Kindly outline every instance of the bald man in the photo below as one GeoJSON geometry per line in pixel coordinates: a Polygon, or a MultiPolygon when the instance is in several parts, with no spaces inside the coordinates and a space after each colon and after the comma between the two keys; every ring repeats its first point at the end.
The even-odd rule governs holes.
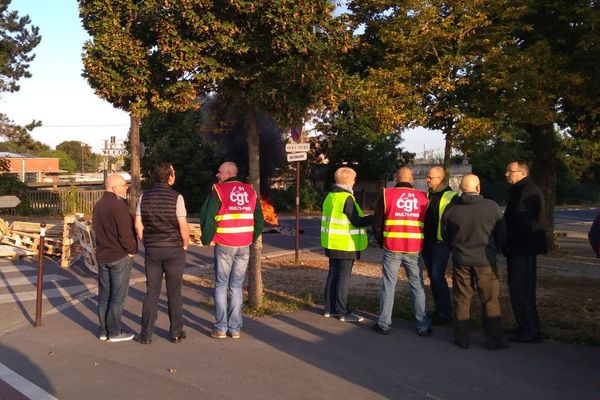
{"type": "Polygon", "coordinates": [[[375,207],[373,231],[380,247],[384,249],[382,264],[382,286],[380,298],[380,315],[378,321],[371,328],[376,332],[382,334],[388,334],[392,323],[392,312],[398,273],[401,265],[404,269],[410,286],[413,312],[416,320],[416,327],[418,336],[428,336],[432,333],[431,322],[426,314],[426,300],[422,270],[422,259],[420,255],[423,239],[423,222],[427,205],[427,198],[425,193],[413,188],[413,171],[407,167],[402,167],[396,171],[396,184],[394,188],[385,188],[375,207]]]}
{"type": "Polygon", "coordinates": [[[250,184],[242,182],[238,179],[238,169],[236,164],[232,162],[224,162],[220,166],[216,175],[218,183],[213,186],[211,194],[204,203],[200,211],[201,239],[203,244],[214,246],[215,294],[215,323],[210,336],[216,339],[224,339],[228,336],[234,339],[239,339],[243,321],[242,314],[243,292],[243,284],[250,257],[250,245],[256,241],[261,234],[264,226],[264,219],[257,194],[250,184]]]}
{"type": "Polygon", "coordinates": [[[93,227],[95,232],[96,254],[98,265],[98,280],[99,286],[98,301],[99,339],[103,341],[118,342],[134,339],[134,334],[121,331],[121,319],[124,302],[128,292],[130,275],[134,257],[137,252],[137,244],[132,216],[125,200],[127,193],[127,183],[121,175],[109,175],[105,182],[105,192],[100,200],[94,205],[93,216],[93,227]]]}
{"type": "Polygon", "coordinates": [[[502,329],[499,299],[500,284],[497,273],[497,255],[506,243],[506,227],[501,210],[494,201],[483,198],[480,194],[480,182],[478,176],[470,174],[463,177],[460,184],[462,194],[457,202],[448,207],[442,217],[442,237],[451,249],[453,268],[453,276],[452,297],[454,309],[454,343],[461,348],[468,348],[470,340],[470,306],[474,286],[477,290],[483,311],[483,324],[486,337],[486,347],[490,350],[496,350],[508,347],[502,329]]]}
{"type": "Polygon", "coordinates": [[[429,189],[427,195],[429,202],[424,221],[424,239],[422,255],[429,278],[434,302],[434,312],[431,319],[434,325],[442,325],[452,321],[452,309],[449,289],[445,275],[450,254],[450,249],[443,241],[441,235],[441,218],[447,206],[457,200],[457,195],[446,182],[443,166],[435,165],[430,168],[425,179],[429,189]]]}

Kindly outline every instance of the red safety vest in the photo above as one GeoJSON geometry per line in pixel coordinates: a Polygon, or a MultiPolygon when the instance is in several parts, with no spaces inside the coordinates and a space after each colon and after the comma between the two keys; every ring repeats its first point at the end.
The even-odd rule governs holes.
{"type": "Polygon", "coordinates": [[[388,188],[384,189],[384,203],[385,217],[383,233],[384,237],[383,243],[385,249],[395,252],[410,253],[416,253],[422,250],[423,234],[423,224],[428,201],[425,193],[412,188],[399,187],[397,188],[388,188]]]}
{"type": "Polygon", "coordinates": [[[216,223],[216,231],[213,240],[216,244],[233,247],[249,246],[253,241],[254,225],[254,213],[256,206],[256,201],[257,197],[256,193],[251,185],[237,181],[229,181],[216,184],[213,187],[217,193],[222,204],[220,209],[215,217],[216,223]]]}

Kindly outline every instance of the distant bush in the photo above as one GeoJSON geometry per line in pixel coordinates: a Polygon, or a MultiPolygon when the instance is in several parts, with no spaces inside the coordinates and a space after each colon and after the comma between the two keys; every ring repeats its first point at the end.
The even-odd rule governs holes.
{"type": "MultiPolygon", "coordinates": [[[[312,212],[321,210],[323,198],[323,193],[317,189],[307,185],[300,187],[300,210],[304,212],[312,212]]],[[[272,199],[276,212],[291,212],[295,210],[295,205],[296,187],[291,187],[285,190],[271,190],[272,199]]]]}
{"type": "Polygon", "coordinates": [[[592,183],[587,183],[572,182],[568,183],[557,183],[556,203],[557,205],[572,204],[596,204],[600,203],[600,185],[592,183]]]}

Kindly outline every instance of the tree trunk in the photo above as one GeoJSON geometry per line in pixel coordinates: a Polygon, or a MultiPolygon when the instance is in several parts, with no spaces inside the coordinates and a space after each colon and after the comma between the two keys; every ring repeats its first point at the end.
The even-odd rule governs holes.
{"type": "Polygon", "coordinates": [[[445,175],[445,182],[447,186],[450,181],[450,168],[451,154],[453,142],[453,137],[449,131],[445,135],[445,145],[444,152],[443,167],[445,175]]]}
{"type": "Polygon", "coordinates": [[[131,149],[130,153],[131,159],[131,172],[130,197],[129,204],[131,212],[134,214],[136,209],[141,190],[140,179],[141,174],[140,171],[140,134],[139,132],[140,118],[131,114],[130,119],[130,143],[131,149]]]}
{"type": "Polygon", "coordinates": [[[554,210],[556,191],[557,161],[557,141],[552,123],[547,125],[528,125],[527,129],[533,149],[532,178],[541,189],[544,195],[545,205],[545,213],[548,223],[547,236],[549,249],[555,249],[554,226],[554,210]]]}
{"type": "MultiPolygon", "coordinates": [[[[247,135],[249,158],[249,179],[260,199],[260,139],[256,116],[256,112],[253,107],[249,107],[246,114],[245,121],[245,127],[247,135]]],[[[257,307],[261,305],[263,288],[261,270],[262,240],[262,235],[252,244],[251,249],[249,265],[248,292],[248,304],[252,307],[257,307]]]]}

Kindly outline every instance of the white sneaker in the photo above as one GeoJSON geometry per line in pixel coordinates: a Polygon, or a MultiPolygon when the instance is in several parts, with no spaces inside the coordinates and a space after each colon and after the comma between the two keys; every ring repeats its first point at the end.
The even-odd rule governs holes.
{"type": "Polygon", "coordinates": [[[108,339],[108,338],[107,334],[100,334],[98,338],[101,341],[107,341],[108,339]]]}
{"type": "Polygon", "coordinates": [[[350,313],[344,316],[340,316],[339,319],[340,321],[349,322],[360,322],[364,320],[364,317],[361,316],[354,313],[350,313]]]}
{"type": "Polygon", "coordinates": [[[135,334],[122,332],[121,333],[115,336],[109,336],[108,341],[111,342],[119,342],[132,340],[135,336],[135,334]]]}

